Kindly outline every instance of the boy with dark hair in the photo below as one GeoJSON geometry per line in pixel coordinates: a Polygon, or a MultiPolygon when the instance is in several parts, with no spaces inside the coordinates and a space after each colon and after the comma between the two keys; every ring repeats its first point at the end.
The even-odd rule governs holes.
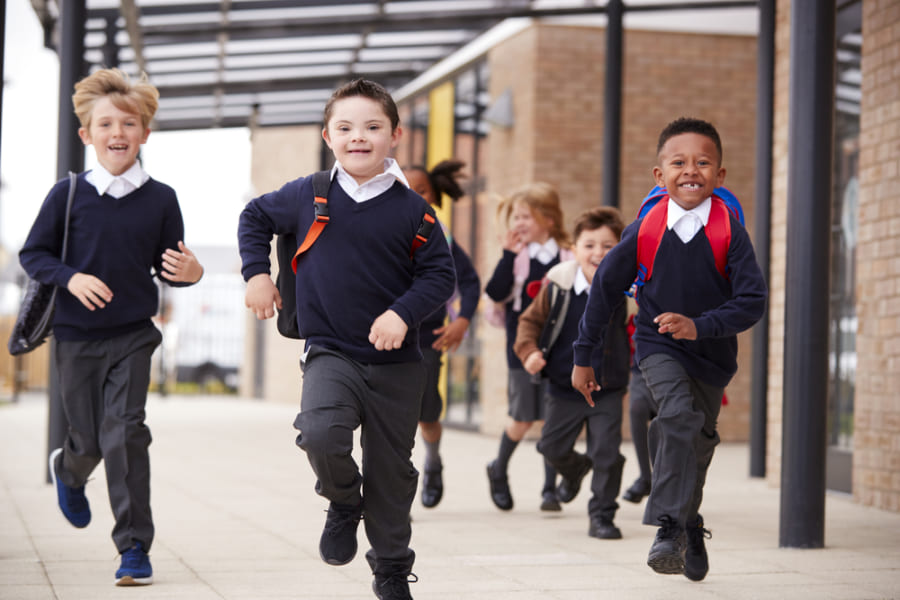
{"type": "MultiPolygon", "coordinates": [[[[326,564],[347,565],[357,552],[356,531],[362,516],[372,549],[365,555],[374,573],[373,590],[380,600],[411,598],[408,583],[415,555],[410,546],[410,510],[419,476],[410,459],[425,385],[419,342],[419,323],[452,296],[455,280],[453,261],[439,227],[434,227],[411,257],[410,250],[426,215],[426,201],[410,189],[397,163],[388,155],[402,136],[395,104],[381,84],[356,79],[335,91],[325,107],[323,137],[336,158],[327,199],[328,220],[314,244],[296,259],[296,301],[298,329],[306,344],[301,361],[303,373],[302,407],[293,425],[300,431],[296,444],[305,451],[317,479],[316,492],[331,501],[318,551],[326,564]],[[362,470],[351,456],[354,430],[362,427],[362,470]]],[[[259,319],[271,318],[282,299],[270,276],[270,244],[273,234],[294,234],[300,241],[316,219],[312,176],[290,181],[280,189],[252,200],[241,213],[238,231],[243,276],[247,282],[246,303],[259,319]]]]}
{"type": "Polygon", "coordinates": [[[544,284],[532,303],[520,316],[514,348],[526,371],[533,375],[543,372],[548,380],[544,422],[538,449],[562,477],[556,496],[563,502],[570,502],[578,493],[583,477],[593,468],[591,487],[593,495],[588,505],[589,523],[588,535],[601,539],[619,539],[623,536],[613,522],[625,459],[620,452],[623,398],[628,381],[630,356],[624,303],[617,308],[606,330],[604,342],[591,354],[591,366],[603,384],[603,390],[592,393],[593,405],[584,405],[580,393],[572,387],[573,342],[577,336],[579,322],[587,301],[592,279],[603,258],[619,241],[624,225],[619,211],[611,207],[597,207],[578,216],[574,229],[574,260],[562,262],[549,270],[544,284]],[[582,428],[586,428],[587,454],[581,454],[573,448],[582,428]]]}
{"type": "Polygon", "coordinates": [[[157,278],[173,286],[191,285],[200,279],[204,269],[183,243],[184,225],[175,191],[148,176],[136,157],[150,134],[150,124],[158,105],[158,90],[144,78],[135,84],[119,69],[101,69],[76,83],[73,104],[81,125],[78,133],[85,145],[94,145],[99,166],[78,176],[69,221],[66,264],[60,261],[65,227],[68,180],[59,182],[50,191],[20,252],[20,263],[31,278],[69,291],[57,294],[53,326],[60,391],[68,429],[64,447],[51,452],[49,465],[62,513],[74,527],[87,527],[92,517],[83,486],[102,458],[105,465],[108,491],[115,520],[112,537],[122,559],[115,576],[117,585],[144,585],[152,583],[152,568],[147,554],[155,537],[150,505],[149,430],[144,422],[152,353],[163,337],[150,319],[158,312],[157,278]]]}
{"type": "MultiPolygon", "coordinates": [[[[711,123],[684,117],[669,124],[660,134],[653,176],[668,194],[654,210],[665,211],[652,273],[638,289],[637,300],[639,308],[635,322],[635,357],[650,391],[657,415],[650,427],[651,446],[654,450],[652,483],[643,523],[660,526],[648,557],[648,565],[659,573],[684,574],[693,581],[703,580],[709,568],[704,538],[709,535],[699,511],[707,470],[719,438],[715,427],[724,389],[736,371],[737,334],[751,327],[765,312],[767,289],[746,230],[713,192],[725,179],[720,138],[711,123]],[[731,231],[727,243],[727,267],[720,271],[712,245],[713,231],[731,231]]],[[[636,281],[643,223],[650,215],[627,226],[620,244],[605,258],[594,280],[576,343],[572,383],[591,404],[591,393],[600,388],[589,365],[596,344],[601,342],[611,314],[624,300],[623,293],[636,281]]]]}

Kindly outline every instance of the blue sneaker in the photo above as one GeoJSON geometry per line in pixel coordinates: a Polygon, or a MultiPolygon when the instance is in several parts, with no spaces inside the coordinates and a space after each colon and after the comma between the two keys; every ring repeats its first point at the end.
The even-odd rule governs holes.
{"type": "Polygon", "coordinates": [[[84,528],[90,523],[91,517],[90,507],[84,493],[84,486],[73,488],[67,486],[60,481],[57,474],[58,456],[61,461],[63,448],[57,448],[49,455],[49,468],[53,484],[57,491],[59,507],[66,518],[72,525],[78,528],[84,528]]]}
{"type": "Polygon", "coordinates": [[[135,541],[134,546],[122,553],[121,564],[115,575],[117,586],[127,586],[148,585],[152,583],[152,567],[147,552],[145,551],[141,542],[135,541]]]}

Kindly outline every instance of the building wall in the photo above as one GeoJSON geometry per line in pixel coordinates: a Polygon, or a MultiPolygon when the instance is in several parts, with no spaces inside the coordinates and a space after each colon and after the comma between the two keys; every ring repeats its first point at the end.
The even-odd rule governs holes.
{"type": "Polygon", "coordinates": [[[778,485],[780,481],[782,450],[783,366],[784,356],[786,241],[787,219],[788,131],[790,61],[790,0],[778,0],[776,8],[774,98],[772,166],[773,174],[771,197],[771,225],[769,303],[768,308],[769,326],[766,478],[771,485],[778,485]]]}
{"type": "MultiPolygon", "coordinates": [[[[605,53],[605,30],[600,28],[537,24],[495,47],[490,53],[490,96],[495,98],[508,88],[513,89],[515,126],[511,129],[491,128],[487,178],[488,190],[502,196],[524,183],[545,179],[559,189],[568,230],[579,213],[602,202],[605,53]]],[[[680,116],[692,116],[712,121],[720,131],[725,149],[726,185],[742,199],[751,232],[753,221],[753,175],[755,123],[756,38],[736,36],[714,36],[627,30],[625,34],[621,160],[621,204],[626,223],[634,217],[641,199],[654,184],[651,174],[659,132],[668,122],[680,116]]],[[[491,368],[504,353],[504,331],[483,326],[482,431],[499,433],[506,419],[506,368],[491,368]]],[[[721,412],[720,429],[724,440],[746,440],[749,432],[749,386],[751,337],[749,333],[740,336],[739,371],[728,391],[729,405],[721,412]]],[[[496,235],[485,235],[485,260],[478,266],[486,282],[502,252],[496,235]]]]}
{"type": "Polygon", "coordinates": [[[862,91],[859,208],[859,243],[857,249],[857,314],[858,318],[854,453],[853,458],[853,495],[860,503],[894,511],[900,510],[900,340],[900,199],[897,191],[900,187],[900,2],[880,0],[866,0],[863,5],[862,91]]]}

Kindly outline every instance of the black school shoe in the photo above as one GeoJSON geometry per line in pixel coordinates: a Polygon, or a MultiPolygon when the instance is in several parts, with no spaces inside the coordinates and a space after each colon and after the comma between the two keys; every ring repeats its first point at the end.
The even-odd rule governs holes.
{"type": "Polygon", "coordinates": [[[385,576],[376,573],[373,581],[372,588],[375,595],[379,600],[412,600],[409,588],[409,583],[414,583],[418,581],[418,577],[412,573],[397,573],[385,576]]]}
{"type": "Polygon", "coordinates": [[[441,500],[443,491],[442,474],[442,466],[436,470],[430,471],[426,470],[423,477],[423,481],[421,493],[422,504],[427,508],[434,508],[441,500]]]}
{"type": "Polygon", "coordinates": [[[649,495],[651,488],[651,483],[640,479],[637,479],[621,497],[626,501],[634,503],[640,503],[645,496],[649,495]]]}
{"type": "Polygon", "coordinates": [[[595,538],[602,539],[622,539],[622,534],[619,528],[614,525],[613,521],[605,518],[591,517],[588,535],[595,538]]]}
{"type": "Polygon", "coordinates": [[[664,515],[659,518],[661,524],[649,553],[647,563],[656,573],[667,574],[680,574],[684,572],[685,558],[684,560],[686,539],[684,530],[677,522],[668,515],[664,515]]]}
{"type": "Polygon", "coordinates": [[[582,453],[579,457],[579,465],[571,478],[563,476],[561,481],[556,491],[557,498],[564,503],[571,502],[577,495],[580,490],[582,481],[591,469],[593,465],[591,459],[582,453]]]}
{"type": "Polygon", "coordinates": [[[542,501],[540,506],[540,510],[546,512],[558,512],[562,510],[562,508],[557,498],[555,490],[547,490],[542,492],[542,501]]]}
{"type": "Polygon", "coordinates": [[[362,516],[362,502],[356,506],[331,502],[329,507],[323,532],[320,539],[319,550],[320,556],[325,563],[336,566],[344,565],[353,560],[357,551],[357,529],[362,516]]]}
{"type": "Polygon", "coordinates": [[[513,503],[506,473],[498,473],[496,467],[496,461],[492,461],[487,466],[487,474],[489,481],[491,499],[498,509],[509,511],[513,508],[513,503]]]}
{"type": "Polygon", "coordinates": [[[688,521],[686,529],[686,546],[684,562],[684,575],[689,579],[693,581],[700,581],[704,579],[709,570],[708,557],[705,547],[704,538],[711,539],[711,532],[704,528],[704,522],[702,516],[698,514],[695,520],[688,521]]]}

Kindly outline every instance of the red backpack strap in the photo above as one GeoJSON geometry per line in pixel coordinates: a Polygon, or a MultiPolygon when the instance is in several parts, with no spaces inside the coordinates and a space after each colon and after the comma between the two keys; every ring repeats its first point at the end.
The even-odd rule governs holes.
{"type": "Polygon", "coordinates": [[[291,261],[291,265],[294,273],[296,273],[297,267],[297,261],[300,255],[306,252],[313,244],[321,233],[325,226],[329,222],[328,203],[327,196],[331,181],[331,175],[330,171],[321,171],[313,174],[312,179],[315,197],[314,201],[315,215],[315,219],[308,231],[305,238],[295,253],[291,261]]]}
{"type": "Polygon", "coordinates": [[[654,259],[667,226],[667,218],[668,196],[665,196],[653,207],[641,221],[637,237],[637,278],[634,283],[638,288],[648,281],[652,275],[654,259]]]}
{"type": "Polygon", "coordinates": [[[426,211],[412,243],[410,253],[410,259],[412,259],[417,249],[427,242],[437,221],[435,211],[430,205],[426,204],[426,211]]]}
{"type": "Polygon", "coordinates": [[[728,280],[727,263],[727,255],[731,238],[731,225],[728,207],[722,199],[713,195],[709,219],[705,229],[706,236],[711,246],[717,270],[724,278],[728,280]]]}

